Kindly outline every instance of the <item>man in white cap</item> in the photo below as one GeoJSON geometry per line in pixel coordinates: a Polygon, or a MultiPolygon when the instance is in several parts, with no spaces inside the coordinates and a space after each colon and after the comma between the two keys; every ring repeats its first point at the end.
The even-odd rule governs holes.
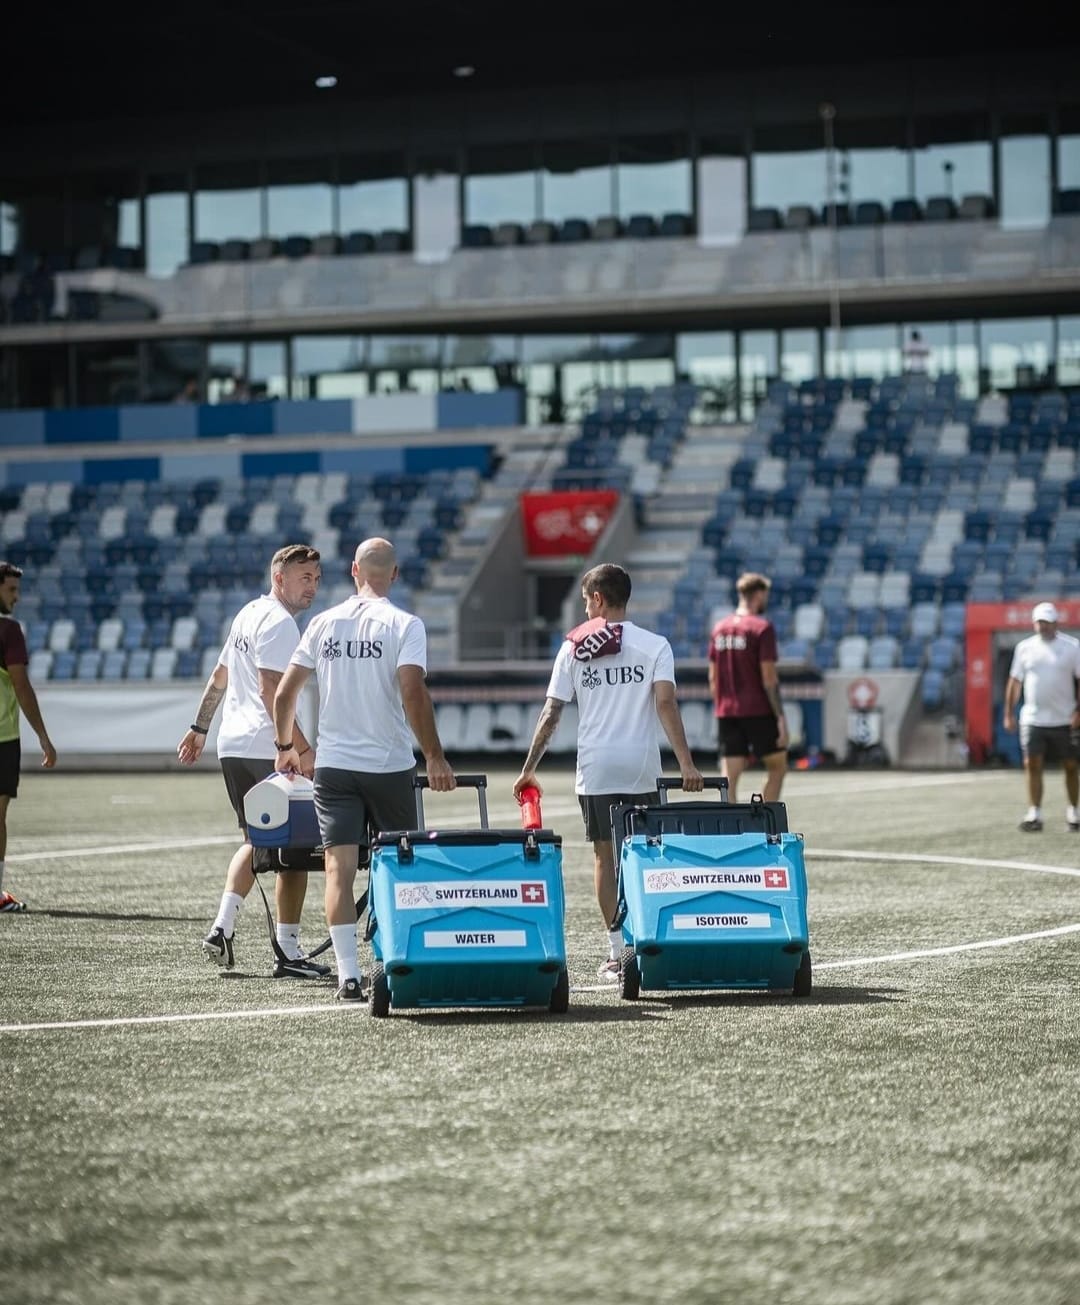
{"type": "Polygon", "coordinates": [[[1061,614],[1051,602],[1039,602],[1032,610],[1032,620],[1036,633],[1016,645],[1006,687],[1003,725],[1010,732],[1017,728],[1017,704],[1023,694],[1023,705],[1019,714],[1020,739],[1030,805],[1019,829],[1033,833],[1043,830],[1042,802],[1044,762],[1062,762],[1067,796],[1066,825],[1069,831],[1080,832],[1080,705],[1077,698],[1080,679],[1080,641],[1057,630],[1061,614]]]}

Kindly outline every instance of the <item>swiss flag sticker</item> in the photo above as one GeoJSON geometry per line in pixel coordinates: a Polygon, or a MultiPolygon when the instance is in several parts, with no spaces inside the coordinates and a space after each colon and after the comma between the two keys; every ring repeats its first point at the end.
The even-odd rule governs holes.
{"type": "Polygon", "coordinates": [[[546,885],[542,882],[537,883],[522,883],[521,888],[521,895],[523,903],[533,905],[546,905],[546,885]]]}
{"type": "Polygon", "coordinates": [[[777,889],[788,889],[788,878],[786,870],[777,868],[778,869],[767,869],[764,873],[764,883],[766,888],[777,889]]]}

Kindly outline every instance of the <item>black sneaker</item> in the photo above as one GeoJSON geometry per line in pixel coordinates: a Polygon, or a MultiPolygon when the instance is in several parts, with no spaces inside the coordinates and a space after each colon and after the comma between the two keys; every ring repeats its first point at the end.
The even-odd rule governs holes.
{"type": "Polygon", "coordinates": [[[335,999],[343,1001],[363,1001],[367,999],[363,987],[362,975],[359,979],[346,979],[337,990],[335,999]]]}
{"type": "Polygon", "coordinates": [[[225,937],[222,928],[218,927],[211,930],[202,943],[202,948],[208,960],[226,969],[233,969],[235,961],[232,937],[225,937]]]}
{"type": "Polygon", "coordinates": [[[1043,823],[1042,819],[1026,819],[1020,821],[1019,830],[1026,832],[1041,832],[1043,829],[1043,823]]]}
{"type": "Polygon", "coordinates": [[[330,967],[320,965],[306,957],[301,957],[284,960],[277,958],[273,972],[273,978],[279,978],[290,977],[302,979],[314,979],[326,977],[330,972],[330,967]]]}

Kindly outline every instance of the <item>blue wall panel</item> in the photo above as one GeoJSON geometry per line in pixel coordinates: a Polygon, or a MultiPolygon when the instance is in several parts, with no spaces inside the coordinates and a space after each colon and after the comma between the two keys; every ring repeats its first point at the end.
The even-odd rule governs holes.
{"type": "Polygon", "coordinates": [[[50,444],[89,443],[107,443],[119,441],[119,412],[117,408],[102,407],[78,409],[56,409],[47,411],[45,415],[45,443],[50,444]]]}
{"type": "Polygon", "coordinates": [[[45,412],[41,410],[0,411],[0,445],[21,446],[41,445],[45,443],[45,412]]]}
{"type": "Polygon", "coordinates": [[[404,471],[406,450],[399,448],[365,448],[352,449],[335,449],[323,451],[321,457],[321,470],[325,472],[346,472],[350,474],[365,474],[372,475],[384,472],[398,473],[404,471]]]}
{"type": "Polygon", "coordinates": [[[524,411],[524,392],[519,389],[504,389],[499,391],[483,393],[459,392],[440,392],[437,397],[437,428],[442,429],[461,429],[465,428],[518,425],[522,423],[524,411]]]}
{"type": "Polygon", "coordinates": [[[414,447],[405,450],[405,471],[412,473],[421,473],[438,468],[477,467],[485,475],[491,464],[492,446],[484,444],[460,445],[414,447]]]}
{"type": "Polygon", "coordinates": [[[289,475],[320,471],[320,455],[316,450],[290,453],[260,453],[244,454],[240,463],[243,477],[289,475]]]}
{"type": "Polygon", "coordinates": [[[195,482],[204,478],[240,479],[242,475],[241,465],[242,455],[238,452],[213,452],[201,456],[179,454],[163,456],[160,460],[160,474],[163,481],[175,483],[180,481],[195,482]]]}
{"type": "Polygon", "coordinates": [[[35,482],[51,483],[66,482],[77,484],[82,482],[85,464],[80,460],[70,460],[11,462],[6,464],[6,474],[5,483],[9,485],[24,485],[35,482]]]}
{"type": "Polygon", "coordinates": [[[129,481],[133,480],[156,481],[160,474],[160,459],[153,457],[145,458],[115,458],[88,460],[83,463],[83,483],[94,484],[129,481]]]}
{"type": "Polygon", "coordinates": [[[273,429],[275,434],[322,434],[351,433],[353,428],[353,405],[351,399],[306,400],[280,401],[273,404],[273,429]]]}
{"type": "Polygon", "coordinates": [[[273,433],[273,410],[276,405],[270,402],[224,403],[216,405],[200,405],[198,409],[198,435],[203,438],[213,438],[234,435],[268,435],[273,433]]]}
{"type": "Polygon", "coordinates": [[[149,404],[124,406],[119,409],[119,437],[121,441],[183,439],[197,439],[199,431],[197,406],[193,404],[149,404]]]}

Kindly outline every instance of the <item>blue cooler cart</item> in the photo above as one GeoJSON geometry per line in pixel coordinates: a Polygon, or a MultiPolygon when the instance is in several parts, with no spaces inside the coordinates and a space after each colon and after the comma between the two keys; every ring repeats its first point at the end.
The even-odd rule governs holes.
{"type": "Polygon", "coordinates": [[[802,835],[789,833],[784,803],[764,803],[758,794],[747,804],[726,803],[727,779],[706,781],[720,788],[721,800],[666,803],[666,791],[682,782],[659,779],[659,804],[613,806],[612,823],[619,868],[619,907],[625,944],[621,961],[621,994],[635,1000],[641,990],[726,989],[764,989],[808,996],[813,982],[806,908],[807,894],[802,835]]]}
{"type": "Polygon", "coordinates": [[[393,1009],[428,1007],[540,1007],[559,1014],[568,1010],[569,987],[564,938],[564,896],[561,865],[561,838],[550,830],[491,829],[488,823],[485,775],[458,775],[457,786],[476,787],[480,813],[480,828],[425,830],[422,793],[428,782],[424,775],[416,778],[417,830],[377,833],[372,848],[368,930],[374,953],[370,990],[370,1014],[383,1018],[393,1009]]]}

